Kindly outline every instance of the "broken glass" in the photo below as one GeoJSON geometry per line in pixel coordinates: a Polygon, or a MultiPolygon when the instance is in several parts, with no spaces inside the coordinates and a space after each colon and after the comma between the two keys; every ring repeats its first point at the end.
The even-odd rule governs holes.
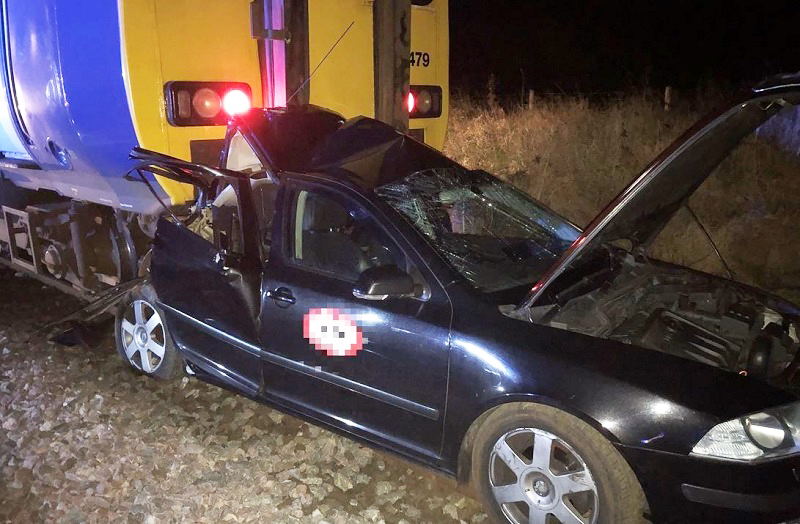
{"type": "Polygon", "coordinates": [[[579,236],[580,230],[563,218],[510,185],[482,171],[470,171],[460,167],[447,167],[422,170],[391,183],[376,188],[376,194],[398,211],[429,240],[432,245],[453,267],[479,290],[492,292],[535,282],[544,272],[579,236]]]}

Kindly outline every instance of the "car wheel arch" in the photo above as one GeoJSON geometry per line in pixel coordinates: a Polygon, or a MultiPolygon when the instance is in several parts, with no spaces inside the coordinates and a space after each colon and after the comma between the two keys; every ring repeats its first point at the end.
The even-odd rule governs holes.
{"type": "Polygon", "coordinates": [[[470,482],[470,473],[472,465],[472,447],[479,428],[488,417],[499,410],[511,410],[520,405],[537,404],[553,407],[578,418],[593,427],[613,444],[620,443],[619,439],[595,419],[584,412],[565,405],[564,403],[552,398],[533,394],[509,394],[493,399],[487,403],[483,407],[472,420],[468,427],[461,437],[458,451],[456,467],[456,478],[459,484],[467,486],[470,482]]]}

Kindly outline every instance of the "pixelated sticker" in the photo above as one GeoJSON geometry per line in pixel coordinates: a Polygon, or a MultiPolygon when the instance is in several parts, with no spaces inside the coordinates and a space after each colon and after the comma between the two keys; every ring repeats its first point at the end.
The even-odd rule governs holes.
{"type": "Polygon", "coordinates": [[[317,351],[325,352],[326,356],[355,356],[363,347],[366,341],[361,330],[356,321],[354,315],[336,308],[312,308],[304,315],[303,324],[303,336],[314,346],[317,351]]]}

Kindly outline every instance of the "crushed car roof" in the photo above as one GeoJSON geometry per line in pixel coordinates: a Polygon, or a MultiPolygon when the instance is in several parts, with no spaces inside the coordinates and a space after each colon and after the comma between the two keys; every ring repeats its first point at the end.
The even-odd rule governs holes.
{"type": "Polygon", "coordinates": [[[268,153],[270,162],[277,171],[285,171],[327,174],[335,178],[348,180],[360,187],[368,190],[391,182],[421,170],[456,166],[458,165],[438,151],[399,132],[389,125],[368,117],[358,117],[346,120],[336,113],[314,106],[298,106],[278,109],[254,109],[242,119],[243,127],[261,142],[262,149],[268,153]]]}

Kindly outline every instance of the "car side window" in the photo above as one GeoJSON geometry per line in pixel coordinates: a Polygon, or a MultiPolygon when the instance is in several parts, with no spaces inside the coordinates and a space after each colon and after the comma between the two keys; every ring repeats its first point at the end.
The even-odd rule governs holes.
{"type": "Polygon", "coordinates": [[[408,271],[407,258],[367,211],[357,204],[337,199],[320,192],[301,190],[294,194],[291,246],[291,258],[298,264],[320,272],[328,273],[338,278],[355,282],[364,270],[374,267],[394,265],[408,271]]]}
{"type": "Polygon", "coordinates": [[[242,172],[250,174],[256,173],[264,170],[265,168],[250,145],[239,130],[238,130],[231,140],[227,155],[225,168],[229,170],[242,172]]]}

